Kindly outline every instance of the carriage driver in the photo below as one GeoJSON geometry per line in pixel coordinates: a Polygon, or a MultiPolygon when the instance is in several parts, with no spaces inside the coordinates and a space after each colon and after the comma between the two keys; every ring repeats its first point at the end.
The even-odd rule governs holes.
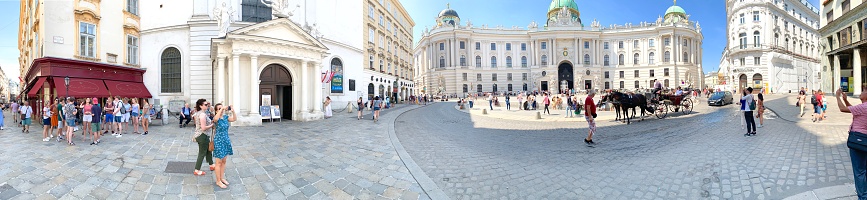
{"type": "Polygon", "coordinates": [[[657,97],[659,96],[659,93],[662,89],[662,83],[656,79],[654,79],[653,82],[654,82],[653,91],[654,96],[657,97]]]}

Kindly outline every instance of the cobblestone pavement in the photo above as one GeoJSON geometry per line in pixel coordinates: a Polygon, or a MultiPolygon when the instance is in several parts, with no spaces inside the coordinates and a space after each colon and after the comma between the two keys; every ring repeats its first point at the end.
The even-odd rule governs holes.
{"type": "MultiPolygon", "coordinates": [[[[780,199],[815,189],[853,183],[850,160],[845,143],[847,126],[824,124],[820,126],[790,122],[773,118],[765,120],[765,127],[759,128],[757,137],[744,137],[743,114],[735,110],[737,106],[708,107],[704,104],[698,106],[706,110],[687,116],[658,120],[653,118],[630,125],[607,121],[599,122],[598,134],[593,137],[598,144],[592,147],[585,145],[582,140],[587,134],[587,124],[582,122],[541,123],[532,121],[506,120],[468,114],[454,109],[453,105],[438,104],[403,113],[395,127],[397,136],[415,161],[451,199],[461,199],[780,199]]],[[[854,195],[854,187],[850,189],[850,197],[854,195]]]]}
{"type": "MultiPolygon", "coordinates": [[[[847,113],[842,113],[838,108],[836,99],[832,94],[827,94],[828,106],[826,110],[826,119],[818,123],[811,122],[811,115],[813,112],[812,105],[808,101],[808,106],[804,110],[805,115],[801,116],[799,108],[794,106],[796,103],[797,95],[793,94],[776,94],[774,95],[766,95],[766,106],[779,114],[782,119],[787,121],[799,123],[804,123],[816,125],[823,125],[827,124],[840,125],[849,125],[852,121],[852,115],[847,113]]],[[[850,104],[857,105],[861,103],[860,99],[857,97],[848,97],[850,104]]]]}
{"type": "MultiPolygon", "coordinates": [[[[168,161],[195,161],[197,146],[190,140],[192,128],[181,129],[173,124],[166,126],[154,126],[148,136],[126,134],[121,138],[105,137],[99,146],[91,146],[81,140],[80,131],[76,137],[77,146],[68,146],[64,143],[41,141],[41,128],[34,128],[32,133],[24,134],[14,126],[0,132],[0,146],[3,152],[0,156],[0,199],[243,199],[428,199],[426,195],[401,161],[391,144],[387,130],[396,114],[418,106],[403,106],[383,112],[383,121],[374,124],[369,116],[363,121],[356,120],[355,114],[336,113],[334,118],[313,122],[290,122],[266,123],[261,127],[233,127],[230,134],[233,142],[235,155],[229,157],[226,177],[231,184],[228,190],[215,187],[212,171],[205,176],[192,176],[192,169],[183,174],[163,173],[168,161]]],[[[13,124],[7,116],[6,125],[13,124]]]]}

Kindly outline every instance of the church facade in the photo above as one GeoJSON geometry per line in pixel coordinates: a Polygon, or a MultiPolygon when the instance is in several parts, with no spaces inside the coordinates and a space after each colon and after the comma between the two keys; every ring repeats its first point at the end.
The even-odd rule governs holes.
{"type": "Polygon", "coordinates": [[[552,0],[547,13],[547,22],[540,24],[531,21],[527,27],[477,26],[469,20],[462,22],[457,11],[447,8],[439,13],[436,27],[426,28],[418,44],[414,49],[414,64],[417,68],[415,79],[419,93],[439,95],[464,95],[470,93],[494,92],[498,93],[526,91],[574,92],[592,89],[617,89],[632,90],[652,87],[652,80],[659,79],[667,88],[682,87],[702,88],[702,35],[699,22],[691,21],[683,8],[673,5],[654,21],[603,26],[596,20],[586,24],[582,21],[577,4],[572,0],[552,0]]]}

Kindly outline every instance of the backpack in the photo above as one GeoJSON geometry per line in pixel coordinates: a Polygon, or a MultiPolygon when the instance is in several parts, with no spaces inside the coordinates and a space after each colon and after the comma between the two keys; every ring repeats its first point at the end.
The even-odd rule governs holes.
{"type": "Polygon", "coordinates": [[[818,104],[818,103],[817,99],[815,95],[814,94],[811,98],[811,104],[815,105],[814,106],[818,104]]]}
{"type": "Polygon", "coordinates": [[[756,108],[756,101],[755,100],[751,101],[751,102],[749,106],[750,111],[751,110],[755,110],[756,108]]]}
{"type": "Polygon", "coordinates": [[[121,104],[120,107],[120,113],[122,114],[126,114],[127,112],[127,106],[126,108],[125,104],[121,104]]]}

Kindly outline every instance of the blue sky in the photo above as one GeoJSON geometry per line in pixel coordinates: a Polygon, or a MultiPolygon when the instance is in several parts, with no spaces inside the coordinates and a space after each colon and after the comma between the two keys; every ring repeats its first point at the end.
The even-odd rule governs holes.
{"type": "Polygon", "coordinates": [[[7,75],[8,79],[17,80],[19,75],[19,66],[18,62],[19,52],[17,47],[18,43],[18,24],[20,4],[18,0],[0,0],[0,20],[0,33],[0,66],[7,75]]]}
{"type": "MultiPolygon", "coordinates": [[[[505,27],[518,26],[525,27],[533,20],[540,24],[544,24],[550,0],[502,0],[498,1],[480,0],[463,0],[459,1],[439,0],[405,0],[401,2],[410,14],[416,24],[414,28],[414,36],[416,40],[421,37],[421,32],[427,27],[435,26],[435,19],[441,10],[445,9],[447,3],[457,12],[464,24],[469,19],[476,27],[487,23],[490,28],[500,24],[505,27]]],[[[581,16],[582,21],[587,25],[595,19],[605,26],[612,24],[638,23],[644,21],[652,22],[665,13],[666,9],[674,4],[672,0],[576,0],[581,16]]],[[[676,4],[684,9],[693,21],[698,21],[701,25],[704,38],[703,43],[703,61],[702,65],[705,72],[717,71],[722,51],[726,46],[725,31],[726,27],[725,20],[726,13],[724,0],[679,0],[676,4]]],[[[809,0],[807,1],[818,7],[818,0],[809,0]]]]}

